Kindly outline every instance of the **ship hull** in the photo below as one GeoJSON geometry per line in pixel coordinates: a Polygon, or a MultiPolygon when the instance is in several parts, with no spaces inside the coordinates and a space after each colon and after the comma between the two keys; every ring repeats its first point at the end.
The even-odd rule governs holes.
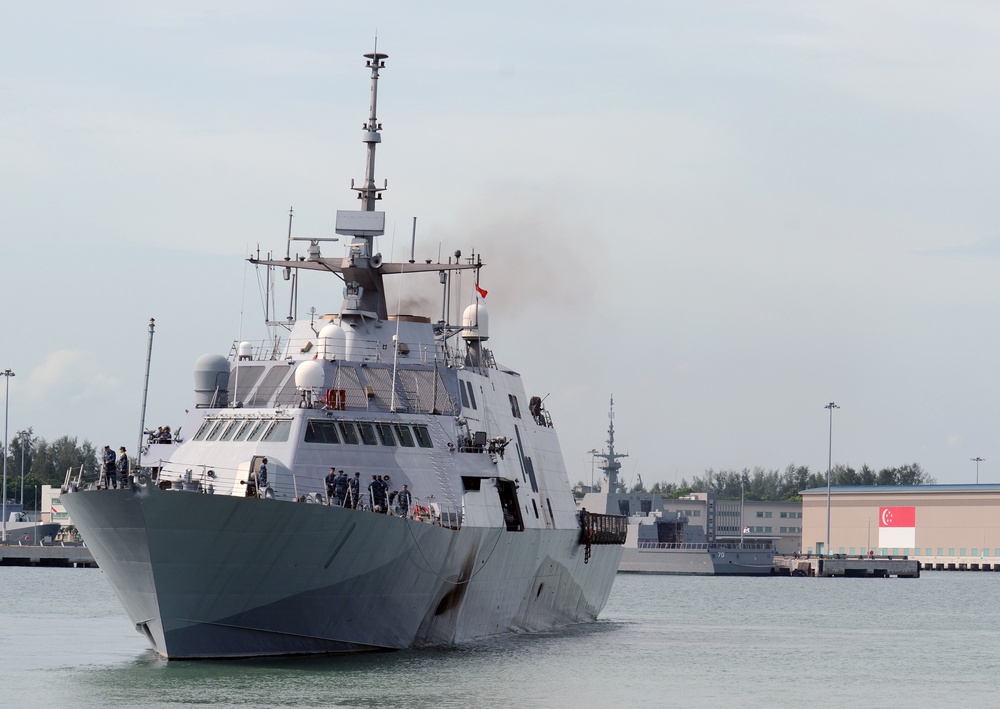
{"type": "Polygon", "coordinates": [[[169,658],[215,658],[374,651],[455,644],[496,634],[536,631],[595,619],[608,599],[621,552],[620,545],[594,546],[588,563],[576,529],[530,529],[515,533],[503,528],[465,527],[455,530],[418,521],[332,506],[161,490],[149,483],[128,490],[64,493],[63,502],[130,617],[158,653],[169,658]]]}
{"type": "Polygon", "coordinates": [[[768,575],[772,573],[774,550],[766,549],[719,549],[710,546],[706,548],[642,549],[631,547],[625,547],[618,569],[622,573],[673,574],[682,575],[768,575]]]}
{"type": "Polygon", "coordinates": [[[8,522],[5,529],[7,544],[19,544],[36,545],[46,540],[53,541],[61,528],[61,523],[56,522],[42,523],[18,522],[8,522]]]}

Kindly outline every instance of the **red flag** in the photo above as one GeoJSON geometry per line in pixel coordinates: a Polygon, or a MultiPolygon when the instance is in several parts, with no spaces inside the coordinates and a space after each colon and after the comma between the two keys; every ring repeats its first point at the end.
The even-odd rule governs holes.
{"type": "Polygon", "coordinates": [[[475,289],[480,296],[484,299],[486,298],[488,291],[480,287],[477,282],[477,284],[475,284],[475,289]]]}
{"type": "Polygon", "coordinates": [[[880,507],[879,526],[883,528],[888,527],[905,527],[903,528],[915,527],[915,507],[880,507]]]}

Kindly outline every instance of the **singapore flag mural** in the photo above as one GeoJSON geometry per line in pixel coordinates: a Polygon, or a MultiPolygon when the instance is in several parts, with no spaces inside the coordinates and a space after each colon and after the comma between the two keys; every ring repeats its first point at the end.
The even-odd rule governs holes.
{"type": "Polygon", "coordinates": [[[879,546],[883,548],[915,548],[915,507],[880,507],[879,522],[879,546]]]}

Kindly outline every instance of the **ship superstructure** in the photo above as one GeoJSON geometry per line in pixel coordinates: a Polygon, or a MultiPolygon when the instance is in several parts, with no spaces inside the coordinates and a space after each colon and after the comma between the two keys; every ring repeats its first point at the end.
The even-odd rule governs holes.
{"type": "Polygon", "coordinates": [[[768,575],[772,573],[774,550],[771,540],[745,539],[726,541],[717,538],[715,520],[718,504],[713,493],[705,495],[705,527],[693,523],[683,511],[666,509],[661,494],[653,492],[627,492],[620,481],[621,459],[628,456],[615,450],[614,400],[610,402],[607,450],[592,452],[603,475],[600,491],[589,492],[583,497],[582,505],[587,512],[623,516],[628,519],[627,537],[619,567],[620,572],[699,575],[768,575]]]}
{"type": "Polygon", "coordinates": [[[301,271],[332,272],[344,282],[342,304],[336,313],[268,321],[279,333],[262,346],[237,342],[229,356],[205,355],[195,365],[195,404],[171,444],[149,443],[140,461],[149,473],[124,490],[70,489],[61,498],[134,623],[158,652],[173,659],[364,651],[448,644],[500,633],[531,631],[594,619],[607,601],[625,537],[624,517],[577,514],[552,418],[537,396],[528,395],[517,372],[500,364],[489,347],[488,314],[479,296],[480,257],[448,259],[446,263],[384,261],[373,245],[386,226],[375,176],[375,151],[382,138],[376,112],[378,80],[387,55],[365,54],[371,73],[371,105],[362,140],[366,145],[365,178],[356,190],[362,209],[337,211],[335,239],[308,238],[307,253],[293,256],[291,226],[285,258],[251,256],[251,263],[286,276],[294,294],[301,271]],[[383,279],[438,272],[443,294],[442,318],[389,312],[383,279]],[[356,480],[346,502],[330,491],[325,478],[332,469],[356,480]],[[447,312],[469,295],[460,323],[450,324],[447,312]],[[462,294],[455,273],[472,272],[472,293],[462,294]],[[402,505],[403,485],[412,498],[402,505]]]}

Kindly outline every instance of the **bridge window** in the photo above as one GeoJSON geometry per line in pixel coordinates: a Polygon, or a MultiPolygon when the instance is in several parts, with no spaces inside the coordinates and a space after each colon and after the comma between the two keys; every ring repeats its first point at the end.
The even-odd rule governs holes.
{"type": "Polygon", "coordinates": [[[359,439],[353,423],[341,421],[339,423],[340,431],[342,435],[344,443],[354,445],[359,444],[359,439]]]}
{"type": "Polygon", "coordinates": [[[396,446],[396,440],[392,430],[391,424],[383,423],[376,423],[375,427],[382,444],[388,446],[396,446]]]}
{"type": "Polygon", "coordinates": [[[197,441],[204,440],[208,433],[212,428],[215,422],[211,420],[206,420],[199,429],[195,435],[192,440],[197,441]]]}
{"type": "Polygon", "coordinates": [[[331,421],[313,419],[308,421],[306,428],[304,441],[318,443],[336,444],[340,442],[336,429],[335,422],[331,421]]]}
{"type": "Polygon", "coordinates": [[[241,441],[246,439],[247,435],[253,427],[253,421],[248,419],[239,424],[240,426],[233,435],[233,441],[241,441]]]}
{"type": "Polygon", "coordinates": [[[242,422],[241,420],[232,420],[228,425],[218,440],[227,441],[231,440],[239,428],[239,427],[242,422]]]}
{"type": "Polygon", "coordinates": [[[414,447],[415,445],[413,437],[408,426],[397,424],[393,425],[399,438],[400,444],[404,447],[414,447]]]}
{"type": "Polygon", "coordinates": [[[263,435],[269,422],[265,421],[257,421],[254,425],[246,439],[248,441],[258,441],[263,435]]]}
{"type": "Polygon", "coordinates": [[[371,423],[363,422],[359,422],[358,427],[361,437],[362,442],[366,445],[378,445],[378,441],[376,437],[374,428],[371,423]]]}
{"type": "Polygon", "coordinates": [[[291,427],[291,420],[275,420],[261,440],[265,441],[282,442],[288,440],[291,427]]]}
{"type": "Polygon", "coordinates": [[[433,444],[427,426],[421,425],[414,425],[413,429],[418,445],[424,448],[432,448],[433,444]]]}

